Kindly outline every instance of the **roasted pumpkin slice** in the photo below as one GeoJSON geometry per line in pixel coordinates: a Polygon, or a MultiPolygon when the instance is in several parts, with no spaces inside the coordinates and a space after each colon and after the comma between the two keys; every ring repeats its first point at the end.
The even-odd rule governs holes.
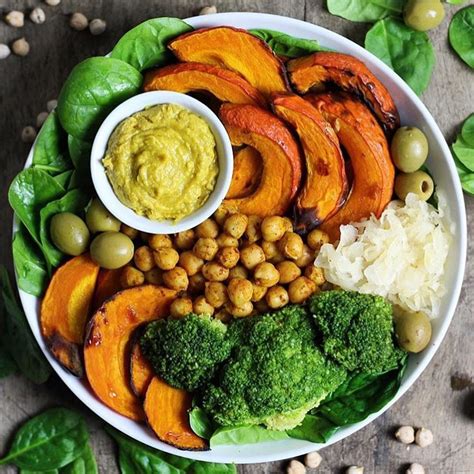
{"type": "Polygon", "coordinates": [[[311,102],[320,110],[334,127],[340,142],[349,155],[353,173],[353,181],[351,193],[345,204],[337,213],[322,224],[321,229],[328,233],[332,240],[339,239],[339,226],[367,218],[372,214],[379,216],[392,197],[394,181],[394,167],[390,156],[388,143],[383,131],[368,108],[358,101],[347,96],[332,94],[325,94],[320,96],[310,97],[311,102]]]}
{"type": "Polygon", "coordinates": [[[106,301],[93,316],[89,323],[84,346],[84,359],[87,378],[93,391],[106,405],[121,414],[135,420],[144,420],[144,415],[140,400],[132,391],[129,384],[129,375],[130,345],[131,335],[138,326],[146,322],[169,315],[169,306],[176,296],[176,291],[153,285],[144,285],[121,291],[106,301]]]}
{"type": "Polygon", "coordinates": [[[337,212],[346,198],[348,189],[343,156],[336,133],[319,110],[306,100],[296,95],[276,95],[273,100],[273,108],[276,114],[295,128],[303,148],[306,162],[306,175],[305,182],[298,195],[295,205],[296,230],[302,232],[309,231],[337,212]]]}
{"type": "Polygon", "coordinates": [[[276,56],[268,45],[263,41],[244,30],[226,26],[201,29],[179,36],[167,45],[178,59],[185,62],[195,62],[215,65],[235,71],[243,77],[266,97],[275,92],[283,92],[289,90],[284,66],[281,60],[276,56]]]}
{"type": "Polygon", "coordinates": [[[156,376],[151,382],[147,390],[144,405],[147,422],[160,440],[179,449],[188,450],[204,450],[208,449],[208,442],[195,434],[192,430],[189,423],[189,416],[188,412],[191,408],[193,395],[181,389],[174,388],[156,376]]]}
{"type": "Polygon", "coordinates": [[[261,179],[263,165],[262,164],[262,159],[257,150],[249,146],[246,146],[237,151],[234,156],[234,162],[232,179],[231,184],[225,198],[230,199],[246,197],[255,191],[261,179]]]}
{"type": "Polygon", "coordinates": [[[149,385],[154,376],[154,372],[151,366],[142,353],[140,345],[140,337],[142,336],[143,332],[142,328],[138,328],[135,333],[132,339],[130,354],[130,386],[134,394],[142,399],[144,398],[149,385]]]}
{"type": "Polygon", "coordinates": [[[335,85],[341,89],[361,97],[374,113],[386,132],[390,134],[398,128],[400,123],[398,111],[390,94],[385,87],[366,66],[363,62],[350,55],[334,52],[317,52],[310,55],[289,61],[287,66],[292,84],[299,93],[305,93],[312,89],[321,90],[327,85],[335,85]]]}
{"type": "Polygon", "coordinates": [[[297,191],[301,178],[301,159],[297,143],[284,123],[271,113],[263,109],[250,105],[244,105],[222,104],[219,115],[229,134],[232,144],[236,146],[248,145],[256,149],[261,154],[263,166],[261,180],[256,190],[251,195],[238,199],[225,199],[222,205],[227,209],[249,215],[253,214],[264,217],[269,215],[282,214],[288,209],[297,191]]]}
{"type": "Polygon", "coordinates": [[[120,281],[120,277],[123,269],[107,270],[109,269],[100,269],[96,283],[93,300],[92,308],[94,312],[109,298],[122,289],[120,281]]]}
{"type": "Polygon", "coordinates": [[[174,64],[150,71],[145,75],[144,86],[144,91],[161,90],[169,90],[184,93],[200,91],[205,91],[210,93],[222,101],[227,102],[241,104],[249,104],[265,106],[265,99],[259,91],[238,74],[230,70],[213,65],[197,63],[181,63],[179,64],[174,64]]]}
{"type": "Polygon", "coordinates": [[[84,339],[84,333],[100,267],[87,255],[85,254],[71,259],[58,268],[54,274],[47,289],[41,305],[40,321],[42,333],[47,345],[54,356],[62,365],[75,375],[79,377],[83,375],[83,368],[81,350],[84,339]]]}

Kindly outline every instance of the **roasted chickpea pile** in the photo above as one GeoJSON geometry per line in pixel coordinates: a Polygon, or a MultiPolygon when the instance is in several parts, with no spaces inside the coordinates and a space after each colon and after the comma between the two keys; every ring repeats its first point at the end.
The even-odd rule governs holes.
{"type": "MultiPolygon", "coordinates": [[[[287,217],[274,216],[263,218],[238,214],[227,214],[219,209],[213,217],[208,219],[195,228],[173,235],[141,235],[145,244],[135,249],[133,262],[122,270],[121,283],[124,288],[149,283],[164,285],[181,293],[171,306],[171,315],[176,318],[191,312],[212,314],[223,321],[234,317],[244,317],[282,307],[290,303],[302,303],[325,283],[324,273],[321,269],[314,266],[314,259],[322,244],[329,241],[327,234],[317,229],[309,233],[305,239],[293,231],[293,225],[287,217]]],[[[133,230],[124,227],[121,232],[133,235],[133,230]]]]}

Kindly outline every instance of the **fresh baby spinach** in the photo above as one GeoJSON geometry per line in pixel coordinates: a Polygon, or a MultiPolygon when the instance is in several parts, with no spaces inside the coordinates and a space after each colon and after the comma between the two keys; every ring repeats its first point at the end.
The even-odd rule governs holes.
{"type": "Polygon", "coordinates": [[[316,443],[326,443],[334,433],[338,430],[338,426],[325,418],[320,416],[310,415],[306,415],[302,423],[291,430],[287,430],[287,434],[292,438],[300,439],[310,441],[316,443]]]}
{"type": "Polygon", "coordinates": [[[58,184],[60,184],[64,189],[68,189],[69,184],[74,171],[75,170],[68,170],[54,176],[54,178],[58,184]]]}
{"type": "Polygon", "coordinates": [[[87,445],[81,454],[73,461],[69,464],[62,468],[60,471],[61,474],[98,474],[98,469],[96,460],[93,452],[89,444],[87,445]]]}
{"type": "Polygon", "coordinates": [[[327,0],[327,7],[330,13],[355,22],[375,22],[389,16],[401,16],[406,0],[327,0]]]}
{"type": "Polygon", "coordinates": [[[474,114],[471,114],[464,122],[461,130],[452,146],[453,157],[463,189],[467,192],[474,195],[474,114]]]}
{"type": "Polygon", "coordinates": [[[449,40],[452,47],[463,61],[472,68],[474,68],[474,5],[471,5],[458,11],[452,18],[449,28],[449,40]]]}
{"type": "Polygon", "coordinates": [[[210,439],[212,435],[215,430],[215,425],[210,419],[205,410],[197,406],[189,412],[189,419],[190,425],[194,433],[201,437],[205,439],[210,439]]]}
{"type": "Polygon", "coordinates": [[[212,435],[210,439],[210,443],[211,449],[216,446],[221,445],[230,445],[249,444],[286,439],[288,438],[288,434],[283,431],[277,431],[266,429],[265,427],[258,425],[249,425],[247,426],[230,426],[218,428],[212,435]]]}

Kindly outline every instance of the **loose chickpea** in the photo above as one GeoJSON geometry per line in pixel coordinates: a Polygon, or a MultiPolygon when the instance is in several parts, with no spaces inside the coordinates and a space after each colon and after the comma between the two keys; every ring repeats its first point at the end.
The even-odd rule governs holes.
{"type": "Polygon", "coordinates": [[[315,258],[315,253],[308,245],[304,244],[303,247],[302,254],[295,261],[296,265],[301,268],[313,263],[315,258]]]}
{"type": "Polygon", "coordinates": [[[196,234],[198,238],[216,238],[219,233],[219,227],[215,220],[208,218],[196,227],[196,234]]]}
{"type": "Polygon", "coordinates": [[[253,285],[249,280],[245,279],[231,279],[228,284],[227,290],[229,298],[234,305],[238,307],[242,307],[243,305],[251,300],[253,293],[253,285]]]}
{"type": "Polygon", "coordinates": [[[167,235],[161,234],[152,234],[154,235],[149,235],[148,239],[148,243],[151,248],[155,250],[159,249],[160,248],[172,248],[172,242],[171,238],[167,235]]]}
{"type": "Polygon", "coordinates": [[[248,223],[247,228],[245,232],[245,236],[247,240],[250,244],[260,240],[262,236],[261,232],[261,228],[262,218],[258,216],[254,215],[250,215],[248,218],[248,223]]]}
{"type": "Polygon", "coordinates": [[[219,248],[217,243],[215,239],[211,238],[199,238],[193,247],[193,251],[195,255],[204,260],[209,261],[213,260],[216,255],[219,248]]]}
{"type": "Polygon", "coordinates": [[[265,255],[263,249],[258,244],[253,243],[241,249],[240,254],[240,261],[247,269],[251,270],[255,268],[259,264],[265,261],[265,255]]]}
{"type": "Polygon", "coordinates": [[[183,298],[178,298],[173,301],[170,306],[170,312],[171,316],[177,318],[185,316],[193,311],[193,303],[191,299],[187,297],[181,297],[183,298]]]}
{"type": "Polygon", "coordinates": [[[222,207],[219,207],[215,212],[213,216],[215,221],[221,226],[223,225],[226,219],[229,214],[229,211],[226,209],[222,207]]]}
{"type": "Polygon", "coordinates": [[[219,308],[223,306],[228,300],[228,294],[226,286],[223,283],[215,281],[205,283],[204,295],[205,295],[207,301],[215,308],[219,308]]]}
{"type": "Polygon", "coordinates": [[[263,299],[267,291],[267,288],[263,286],[258,285],[254,283],[252,283],[253,291],[251,301],[255,303],[258,302],[263,299]]]}
{"type": "Polygon", "coordinates": [[[223,228],[226,233],[238,239],[243,235],[247,227],[248,223],[248,217],[243,214],[236,213],[229,216],[225,221],[223,225],[223,228]]]}
{"type": "Polygon", "coordinates": [[[237,247],[222,247],[218,252],[216,258],[217,262],[218,262],[225,267],[230,269],[236,266],[240,258],[240,253],[237,247]]]}
{"type": "Polygon", "coordinates": [[[189,284],[188,289],[190,293],[195,294],[202,294],[204,291],[206,280],[202,274],[203,273],[198,273],[189,277],[189,284]]]}
{"type": "Polygon", "coordinates": [[[199,272],[200,272],[204,264],[204,260],[195,255],[193,252],[188,250],[184,252],[179,255],[179,265],[185,269],[186,273],[190,276],[194,275],[199,272]]]}
{"type": "Polygon", "coordinates": [[[163,283],[163,274],[162,270],[156,267],[144,273],[145,279],[146,282],[152,284],[158,285],[162,285],[163,283]]]}
{"type": "Polygon", "coordinates": [[[265,299],[269,307],[273,309],[283,308],[282,307],[288,304],[289,300],[289,296],[287,290],[283,286],[277,285],[268,289],[266,294],[265,299]]]}
{"type": "Polygon", "coordinates": [[[227,323],[231,321],[232,317],[232,315],[224,308],[223,308],[218,311],[218,312],[214,314],[214,318],[223,322],[223,323],[227,323]]]}
{"type": "Polygon", "coordinates": [[[261,242],[261,246],[264,252],[266,260],[274,264],[278,263],[286,259],[285,258],[280,251],[276,242],[270,242],[265,240],[261,242]]]}
{"type": "Polygon", "coordinates": [[[207,301],[205,297],[201,295],[197,297],[194,301],[193,306],[193,311],[197,314],[204,314],[213,315],[214,313],[214,307],[207,301]]]}
{"type": "Polygon", "coordinates": [[[318,229],[314,229],[308,234],[307,239],[307,243],[310,248],[314,250],[319,250],[322,245],[326,243],[329,243],[330,240],[328,234],[318,229]]]}
{"type": "Polygon", "coordinates": [[[223,233],[218,236],[216,240],[219,247],[219,248],[226,247],[239,247],[239,242],[236,238],[224,233],[223,233]]]}
{"type": "Polygon", "coordinates": [[[294,230],[293,223],[290,218],[286,217],[283,217],[284,222],[285,226],[285,231],[288,232],[293,232],[294,230]]]}
{"type": "Polygon", "coordinates": [[[283,217],[277,216],[271,216],[265,218],[262,222],[261,227],[261,231],[263,239],[270,242],[274,242],[280,240],[283,236],[286,231],[287,225],[283,217]]]}
{"type": "Polygon", "coordinates": [[[134,257],[134,262],[136,267],[141,271],[146,272],[150,270],[155,267],[155,262],[152,249],[147,246],[141,246],[135,250],[134,257]]]}
{"type": "Polygon", "coordinates": [[[182,267],[176,267],[163,273],[163,280],[166,286],[174,290],[179,291],[185,291],[187,288],[189,283],[188,276],[186,272],[182,267]]]}
{"type": "Polygon", "coordinates": [[[233,316],[236,317],[244,317],[248,316],[252,313],[253,309],[253,304],[249,301],[240,306],[237,306],[232,303],[228,303],[226,306],[227,311],[233,316]]]}
{"type": "Polygon", "coordinates": [[[153,256],[154,254],[154,259],[157,266],[163,270],[170,270],[174,268],[177,264],[179,260],[179,254],[175,249],[166,247],[162,247],[155,250],[153,256]]]}
{"type": "Polygon", "coordinates": [[[278,246],[281,252],[285,257],[295,260],[300,257],[303,251],[303,241],[301,237],[297,234],[293,232],[286,232],[282,238],[278,241],[278,246]]]}
{"type": "Polygon", "coordinates": [[[270,287],[275,285],[279,282],[280,275],[278,271],[273,264],[268,262],[264,262],[257,265],[254,272],[254,277],[255,283],[261,286],[270,287]]]}
{"type": "Polygon", "coordinates": [[[192,249],[195,242],[195,234],[194,230],[190,229],[189,230],[183,231],[176,234],[174,238],[174,243],[176,247],[181,250],[187,250],[192,249]]]}
{"type": "Polygon", "coordinates": [[[236,265],[236,266],[229,270],[229,279],[235,278],[239,278],[246,279],[248,276],[248,272],[246,268],[241,265],[236,265]]]}
{"type": "Polygon", "coordinates": [[[209,262],[203,265],[202,272],[205,278],[210,281],[223,281],[227,279],[229,275],[229,269],[216,262],[209,262]]]}
{"type": "Polygon", "coordinates": [[[316,291],[316,287],[315,283],[311,280],[304,276],[300,276],[292,282],[290,284],[288,290],[289,298],[291,303],[301,303],[303,302],[316,291]]]}
{"type": "Polygon", "coordinates": [[[325,281],[324,270],[312,264],[306,267],[304,272],[304,276],[308,278],[314,282],[317,286],[320,286],[324,284],[326,280],[325,281]]]}
{"type": "Polygon", "coordinates": [[[138,230],[131,227],[123,223],[122,223],[120,227],[120,232],[126,235],[131,239],[134,240],[138,235],[138,230]]]}
{"type": "Polygon", "coordinates": [[[276,267],[280,274],[280,278],[279,283],[282,284],[287,284],[291,282],[301,275],[301,269],[292,261],[287,260],[281,262],[276,265],[276,267]]]}
{"type": "Polygon", "coordinates": [[[127,288],[142,285],[145,279],[143,272],[131,266],[127,266],[122,269],[120,276],[120,283],[123,288],[127,288]]]}

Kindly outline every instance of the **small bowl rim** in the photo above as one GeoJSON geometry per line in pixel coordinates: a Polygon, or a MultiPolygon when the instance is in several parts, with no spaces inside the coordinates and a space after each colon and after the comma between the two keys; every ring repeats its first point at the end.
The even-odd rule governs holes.
{"type": "Polygon", "coordinates": [[[225,197],[230,186],[232,176],[233,160],[232,145],[224,126],[217,116],[207,105],[188,95],[176,92],[160,90],[139,93],[123,102],[113,109],[103,121],[94,138],[90,158],[90,166],[92,181],[97,195],[108,211],[123,223],[140,231],[155,234],[171,234],[187,230],[197,226],[215,212],[225,197]],[[208,198],[202,206],[176,223],[170,220],[154,220],[141,216],[121,202],[116,195],[105,171],[102,161],[111,135],[119,124],[134,114],[143,110],[148,107],[164,104],[173,104],[182,106],[202,118],[208,124],[215,139],[219,170],[214,188],[208,198]]]}

